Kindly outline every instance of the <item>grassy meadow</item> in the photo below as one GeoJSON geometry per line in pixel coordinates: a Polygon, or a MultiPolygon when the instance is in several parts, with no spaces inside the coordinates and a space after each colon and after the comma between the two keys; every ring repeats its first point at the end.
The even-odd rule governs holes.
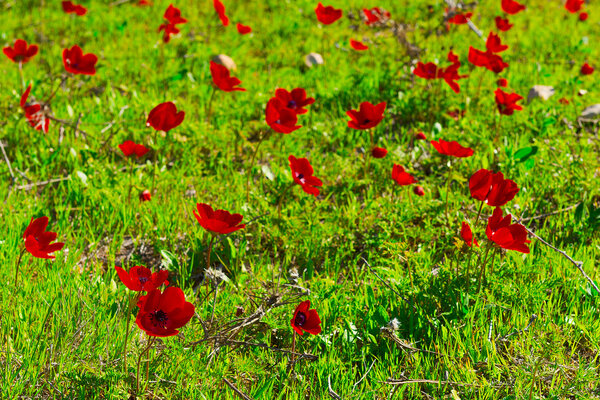
{"type": "Polygon", "coordinates": [[[600,102],[600,10],[595,1],[582,6],[590,17],[582,22],[559,1],[530,0],[525,11],[507,17],[514,26],[506,32],[498,32],[493,18],[503,14],[499,0],[468,5],[480,37],[468,26],[445,23],[443,1],[329,0],[323,4],[343,9],[343,17],[328,26],[316,21],[317,1],[223,0],[231,23],[224,28],[210,0],[173,2],[187,22],[178,26],[182,32],[164,43],[158,30],[170,1],[154,0],[148,7],[129,2],[82,0],[86,15],[65,14],[59,1],[1,0],[0,33],[3,48],[20,38],[39,45],[39,53],[22,67],[0,54],[0,201],[0,279],[0,399],[600,399],[600,295],[567,256],[578,262],[593,281],[600,282],[600,149],[598,120],[580,120],[583,109],[600,102]],[[157,338],[146,355],[149,337],[134,322],[138,308],[129,309],[130,292],[120,280],[114,266],[168,269],[170,286],[180,287],[196,313],[176,336],[157,338]],[[503,210],[556,250],[530,234],[529,254],[492,247],[484,231],[493,209],[470,196],[469,178],[481,168],[501,172],[521,189],[503,210]],[[303,127],[289,134],[274,133],[265,121],[265,107],[277,88],[303,88],[315,101],[297,121],[303,127]],[[243,215],[244,229],[216,237],[210,257],[211,273],[206,274],[206,254],[212,237],[193,217],[197,202],[243,215]],[[50,261],[24,252],[24,233],[32,218],[49,216],[49,228],[65,246],[50,261]],[[388,149],[386,158],[372,158],[368,131],[349,129],[347,112],[365,101],[387,104],[382,122],[371,130],[374,145],[388,149]],[[483,50],[490,31],[497,32],[508,49],[500,54],[509,67],[497,74],[467,61],[470,46],[483,50]],[[425,80],[412,73],[418,61],[446,66],[450,49],[460,58],[460,93],[455,93],[442,79],[425,80]],[[219,53],[232,57],[244,92],[214,90],[208,63],[219,53]],[[297,336],[293,353],[291,320],[298,303],[308,299],[321,318],[321,334],[297,336]],[[163,135],[145,124],[151,109],[169,100],[186,113],[182,124],[163,135]],[[18,101],[31,83],[30,101],[51,99],[49,133],[31,128],[18,101]],[[323,184],[317,198],[293,184],[289,156],[307,157],[323,184]],[[95,75],[67,74],[60,54],[75,44],[98,57],[95,75]],[[521,94],[523,110],[500,116],[494,97],[499,77],[509,81],[505,91],[521,94]],[[439,154],[428,141],[442,138],[474,149],[473,157],[455,158],[439,154]],[[386,24],[367,26],[362,19],[362,9],[377,6],[391,12],[386,24]],[[125,158],[118,145],[130,139],[151,149],[143,158],[125,158]],[[393,164],[402,165],[419,182],[402,188],[390,178],[393,164]],[[481,247],[468,247],[460,236],[461,222],[468,221],[481,247]],[[554,96],[526,101],[533,85],[553,86],[554,96]],[[304,56],[320,52],[325,64],[307,67],[304,56]],[[355,52],[348,40],[361,40],[370,49],[355,52]],[[235,29],[238,22],[252,27],[252,34],[242,35],[235,29]],[[579,71],[585,62],[598,69],[588,76],[579,71]],[[487,248],[493,255],[480,279],[487,248]],[[150,202],[137,198],[143,190],[151,190],[150,202]],[[424,189],[423,197],[412,192],[416,184],[424,189]]]}

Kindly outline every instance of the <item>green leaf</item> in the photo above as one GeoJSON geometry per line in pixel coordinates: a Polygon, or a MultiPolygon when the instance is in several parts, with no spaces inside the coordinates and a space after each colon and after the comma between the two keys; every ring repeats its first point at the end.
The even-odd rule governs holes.
{"type": "Polygon", "coordinates": [[[516,151],[513,157],[513,158],[519,162],[523,162],[537,153],[539,147],[535,146],[528,146],[530,147],[525,147],[520,149],[516,151]]]}

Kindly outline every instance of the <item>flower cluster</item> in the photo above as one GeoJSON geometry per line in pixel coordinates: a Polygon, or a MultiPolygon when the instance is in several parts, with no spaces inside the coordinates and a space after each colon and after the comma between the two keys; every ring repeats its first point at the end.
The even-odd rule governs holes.
{"type": "Polygon", "coordinates": [[[163,17],[166,21],[166,23],[161,24],[158,29],[158,32],[164,31],[163,38],[163,43],[169,43],[171,36],[180,33],[180,31],[177,25],[187,23],[187,19],[183,18],[179,9],[170,4],[166,10],[163,17]]]}
{"type": "Polygon", "coordinates": [[[448,54],[447,58],[451,63],[451,65],[445,68],[439,68],[434,62],[429,62],[425,64],[420,61],[418,62],[416,68],[412,71],[415,75],[428,80],[437,79],[443,79],[455,93],[460,93],[460,87],[456,81],[468,77],[468,75],[461,75],[457,72],[461,65],[458,57],[452,50],[448,54]]]}
{"type": "Polygon", "coordinates": [[[296,125],[298,121],[298,115],[306,113],[308,111],[305,107],[314,103],[315,99],[307,97],[305,89],[301,88],[296,88],[291,91],[280,88],[275,91],[275,96],[268,101],[265,112],[266,122],[274,132],[288,134],[302,127],[301,125],[296,125]]]}

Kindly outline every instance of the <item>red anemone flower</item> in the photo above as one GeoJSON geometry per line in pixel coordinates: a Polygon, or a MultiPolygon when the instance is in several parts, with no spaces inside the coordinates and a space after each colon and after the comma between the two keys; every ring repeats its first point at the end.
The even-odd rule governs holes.
{"type": "Polygon", "coordinates": [[[470,148],[464,147],[457,142],[453,141],[448,142],[440,138],[438,142],[432,141],[430,142],[433,146],[440,154],[463,158],[469,157],[473,155],[474,151],[470,148]]]}
{"type": "Polygon", "coordinates": [[[147,190],[143,190],[139,195],[139,200],[142,202],[151,201],[151,195],[150,191],[146,189],[147,190]]]}
{"type": "Polygon", "coordinates": [[[465,13],[459,13],[455,14],[450,18],[448,19],[448,23],[453,24],[459,25],[463,24],[467,24],[469,19],[471,18],[473,13],[472,12],[469,12],[465,13]]]}
{"type": "Polygon", "coordinates": [[[440,76],[450,87],[455,93],[460,93],[460,87],[456,81],[468,77],[468,75],[459,75],[458,70],[462,64],[458,60],[458,58],[451,50],[448,55],[448,60],[450,60],[453,64],[439,71],[440,76]]]}
{"type": "Polygon", "coordinates": [[[308,111],[303,107],[313,104],[316,100],[313,98],[308,98],[305,89],[301,88],[296,88],[289,92],[285,89],[280,88],[275,91],[275,97],[280,100],[283,105],[297,114],[303,114],[308,111]]]}
{"type": "Polygon", "coordinates": [[[504,78],[499,78],[497,81],[497,85],[500,87],[507,87],[508,83],[508,81],[504,78]]]}
{"type": "Polygon", "coordinates": [[[523,4],[521,4],[514,0],[502,0],[501,5],[502,9],[505,13],[513,15],[518,13],[526,8],[523,4]]]}
{"type": "Polygon", "coordinates": [[[12,61],[16,63],[26,63],[38,53],[38,46],[34,44],[28,45],[26,41],[22,39],[16,39],[13,47],[8,46],[3,48],[4,54],[12,61]]]}
{"type": "Polygon", "coordinates": [[[579,20],[582,21],[582,22],[587,20],[588,18],[588,14],[587,12],[583,12],[579,14],[579,20]]]}
{"type": "Polygon", "coordinates": [[[64,247],[64,243],[60,242],[51,243],[56,239],[57,233],[46,230],[49,221],[48,217],[44,216],[36,219],[32,218],[29,225],[26,229],[23,235],[26,250],[33,256],[37,258],[48,259],[54,259],[55,256],[49,254],[59,250],[60,250],[64,247]]]}
{"type": "Polygon", "coordinates": [[[498,73],[502,72],[509,65],[504,62],[501,56],[495,54],[488,50],[485,52],[471,47],[469,48],[468,61],[476,66],[483,67],[493,72],[498,73]]]}
{"type": "Polygon", "coordinates": [[[241,214],[232,214],[227,211],[218,209],[213,211],[212,207],[210,205],[203,203],[197,203],[197,213],[194,209],[194,215],[201,226],[211,232],[219,234],[227,234],[245,228],[245,224],[241,224],[243,217],[241,214]]]}
{"type": "Polygon", "coordinates": [[[127,140],[118,146],[126,157],[128,157],[134,154],[139,158],[146,154],[150,150],[141,144],[137,144],[131,140],[127,140]]]}
{"type": "Polygon", "coordinates": [[[425,134],[422,131],[418,132],[415,136],[416,140],[425,140],[427,139],[425,134]]]}
{"type": "Polygon", "coordinates": [[[213,83],[220,89],[227,92],[238,91],[246,91],[246,88],[235,87],[242,83],[238,78],[230,76],[230,72],[226,67],[215,62],[211,60],[210,63],[210,70],[212,77],[213,83]]]}
{"type": "Polygon", "coordinates": [[[228,26],[229,24],[229,18],[226,16],[225,11],[225,7],[223,3],[219,0],[213,0],[213,6],[219,17],[223,26],[228,26]]]}
{"type": "Polygon", "coordinates": [[[171,24],[174,25],[179,24],[183,24],[187,22],[187,19],[183,18],[181,15],[181,11],[177,8],[170,4],[166,10],[163,17],[171,24]]]}
{"type": "Polygon", "coordinates": [[[342,9],[336,9],[331,6],[325,7],[320,1],[315,10],[318,21],[326,25],[331,24],[336,21],[342,17],[342,9]]]}
{"type": "Polygon", "coordinates": [[[508,47],[507,45],[502,45],[500,37],[496,34],[492,32],[491,31],[486,41],[486,46],[487,50],[493,53],[499,53],[504,51],[509,48],[508,47]]]}
{"type": "Polygon", "coordinates": [[[35,102],[31,103],[27,103],[28,98],[32,87],[31,83],[23,94],[20,101],[20,107],[24,110],[26,118],[28,122],[33,128],[37,130],[41,130],[45,133],[48,133],[50,119],[46,115],[42,108],[42,104],[35,102]]]}
{"type": "Polygon", "coordinates": [[[491,170],[481,169],[472,175],[469,181],[469,188],[472,197],[485,203],[493,207],[498,207],[504,205],[513,199],[519,190],[516,183],[509,179],[504,179],[504,175],[500,172],[494,173],[491,170]]]}
{"type": "Polygon", "coordinates": [[[180,30],[175,26],[177,25],[170,23],[166,23],[168,24],[161,24],[159,27],[158,32],[164,30],[163,41],[164,43],[168,43],[170,40],[171,36],[180,33],[180,30]]]}
{"type": "Polygon", "coordinates": [[[392,178],[398,185],[403,186],[412,184],[417,182],[415,178],[404,170],[402,166],[395,164],[394,163],[392,171],[392,178]]]}
{"type": "Polygon", "coordinates": [[[510,24],[509,20],[503,18],[499,16],[498,16],[496,17],[495,18],[495,23],[498,30],[503,31],[507,31],[511,29],[513,25],[514,24],[510,24]]]}
{"type": "Polygon", "coordinates": [[[287,108],[281,100],[276,97],[273,97],[268,101],[265,112],[266,122],[274,131],[281,133],[288,134],[302,127],[303,126],[297,125],[297,114],[294,110],[287,108]]]}
{"type": "Polygon", "coordinates": [[[91,53],[83,54],[82,49],[78,45],[74,45],[71,49],[63,49],[63,63],[66,71],[74,74],[95,75],[96,72],[95,65],[98,59],[96,55],[91,53]]]}
{"type": "Polygon", "coordinates": [[[516,111],[522,110],[522,106],[515,103],[521,100],[524,98],[516,93],[507,93],[498,88],[495,91],[495,98],[499,112],[505,115],[512,115],[516,111]]]}
{"type": "Polygon", "coordinates": [[[244,25],[240,23],[237,23],[236,26],[238,33],[243,35],[251,33],[252,31],[251,27],[249,26],[244,25]]]}
{"type": "Polygon", "coordinates": [[[159,287],[164,283],[166,287],[169,285],[168,278],[168,270],[161,270],[152,274],[150,269],[143,266],[133,266],[128,272],[119,266],[115,266],[118,275],[123,284],[129,289],[133,291],[144,291],[149,292],[159,287]]]}
{"type": "Polygon", "coordinates": [[[371,152],[372,156],[372,157],[380,159],[385,157],[387,155],[388,151],[387,149],[379,147],[374,147],[371,152]]]}
{"type": "Polygon", "coordinates": [[[368,50],[369,47],[362,43],[362,42],[354,40],[355,39],[350,39],[350,41],[349,42],[351,47],[355,50],[359,51],[363,51],[368,50]]]}
{"type": "Polygon", "coordinates": [[[374,105],[367,101],[361,103],[358,111],[353,109],[346,112],[346,113],[351,119],[348,123],[348,127],[355,129],[366,130],[375,127],[381,122],[384,116],[383,114],[386,107],[386,102],[382,102],[376,105],[374,105]]]}
{"type": "Polygon", "coordinates": [[[181,124],[185,116],[185,111],[178,111],[174,103],[172,102],[166,102],[158,105],[150,111],[146,125],[153,128],[158,131],[162,131],[167,132],[181,124]]]}
{"type": "Polygon", "coordinates": [[[584,0],[567,0],[565,4],[565,8],[571,13],[576,13],[580,11],[584,3],[584,0]]]}
{"type": "Polygon", "coordinates": [[[79,16],[83,16],[87,13],[87,9],[81,5],[77,5],[70,1],[62,1],[62,7],[64,12],[69,14],[73,13],[79,16]]]}
{"type": "Polygon", "coordinates": [[[316,309],[310,309],[310,301],[308,300],[302,302],[296,307],[293,318],[291,320],[291,325],[295,332],[302,336],[304,331],[314,335],[321,333],[321,321],[317,312],[316,309]]]}
{"type": "Polygon", "coordinates": [[[440,74],[438,71],[438,67],[434,62],[429,62],[425,64],[419,61],[416,67],[413,71],[413,74],[425,79],[430,80],[438,78],[440,74]]]}
{"type": "Polygon", "coordinates": [[[288,159],[290,163],[293,180],[302,187],[303,191],[316,197],[320,192],[317,186],[322,186],[322,181],[314,176],[314,172],[312,167],[306,158],[297,158],[292,155],[290,155],[288,159]]]}
{"type": "Polygon", "coordinates": [[[486,234],[489,240],[493,242],[500,247],[509,250],[513,250],[525,253],[530,253],[530,250],[526,244],[532,242],[527,239],[527,230],[522,224],[511,224],[511,215],[507,214],[503,219],[503,212],[500,207],[496,207],[492,215],[488,220],[488,224],[486,230],[486,234]]]}
{"type": "Polygon", "coordinates": [[[594,68],[587,63],[585,63],[581,68],[580,72],[581,72],[582,75],[589,75],[593,73],[594,72],[594,68]]]}
{"type": "Polygon", "coordinates": [[[193,316],[195,312],[195,308],[193,304],[185,300],[185,296],[182,290],[176,287],[168,287],[162,293],[157,289],[152,290],[146,295],[141,297],[138,303],[139,311],[136,318],[136,322],[139,328],[145,331],[149,336],[158,337],[164,337],[173,336],[179,333],[178,329],[186,325],[193,316]]]}
{"type": "Polygon", "coordinates": [[[460,234],[462,238],[469,247],[473,247],[473,243],[476,247],[479,247],[477,240],[473,238],[473,234],[471,229],[468,223],[466,222],[462,222],[462,226],[461,229],[460,234]]]}
{"type": "Polygon", "coordinates": [[[391,16],[390,12],[382,9],[378,7],[375,7],[371,9],[362,9],[365,17],[365,25],[381,24],[385,23],[391,16]]]}
{"type": "Polygon", "coordinates": [[[420,196],[424,196],[425,192],[422,186],[415,186],[413,190],[413,193],[416,195],[420,196]]]}

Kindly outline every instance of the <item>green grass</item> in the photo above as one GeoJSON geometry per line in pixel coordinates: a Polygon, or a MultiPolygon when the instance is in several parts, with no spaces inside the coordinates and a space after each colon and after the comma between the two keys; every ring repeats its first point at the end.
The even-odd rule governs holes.
{"type": "MultiPolygon", "coordinates": [[[[480,168],[493,169],[516,181],[521,190],[504,209],[520,218],[541,237],[580,262],[595,282],[598,278],[600,209],[598,124],[578,124],[576,118],[585,107],[600,102],[598,75],[581,76],[578,69],[586,60],[600,70],[598,7],[585,4],[590,17],[584,24],[566,12],[561,2],[530,1],[526,11],[510,18],[515,28],[500,36],[511,48],[501,55],[511,66],[500,75],[508,79],[510,90],[525,96],[534,84],[553,85],[557,93],[545,102],[538,99],[499,123],[493,94],[498,76],[466,62],[469,45],[484,50],[484,43],[466,26],[454,26],[446,33],[442,19],[445,3],[330,1],[344,10],[344,17],[329,27],[316,24],[313,1],[224,1],[232,26],[222,28],[210,2],[175,2],[189,22],[181,26],[182,34],[163,47],[157,30],[169,2],[156,0],[151,8],[83,1],[89,12],[85,17],[68,17],[57,2],[4,1],[0,33],[7,46],[19,37],[40,45],[40,53],[23,68],[36,99],[44,100],[62,80],[61,50],[76,44],[100,57],[95,77],[71,76],[51,101],[54,117],[79,123],[87,137],[52,120],[47,136],[29,127],[18,104],[22,89],[17,66],[2,56],[0,137],[15,172],[14,182],[5,162],[0,163],[0,219],[1,304],[0,398],[110,399],[135,395],[136,360],[147,338],[133,323],[126,368],[123,359],[128,291],[116,276],[114,265],[169,268],[171,285],[182,287],[197,314],[178,336],[158,340],[150,353],[149,382],[138,398],[187,399],[239,399],[223,378],[254,399],[325,399],[330,388],[343,398],[563,399],[600,397],[598,294],[566,258],[532,238],[531,253],[502,252],[477,293],[477,256],[473,256],[467,281],[467,252],[458,244],[461,221],[474,222],[479,204],[469,195],[468,178],[480,168]],[[357,20],[360,8],[378,5],[390,11],[394,20],[407,25],[406,38],[421,49],[420,60],[445,66],[448,49],[454,48],[470,78],[460,81],[461,93],[456,95],[442,82],[425,81],[410,74],[411,58],[389,29],[372,29],[357,20]],[[197,202],[243,214],[247,227],[215,242],[213,266],[221,265],[231,281],[219,285],[216,298],[202,278],[208,236],[191,214],[197,202]],[[261,145],[255,165],[248,165],[261,134],[268,132],[263,109],[276,88],[304,87],[316,101],[298,121],[304,127],[288,135],[274,134],[261,145]],[[24,255],[17,288],[13,282],[24,230],[32,217],[50,216],[50,228],[66,246],[52,263],[24,255]],[[363,174],[362,149],[369,146],[368,133],[348,129],[346,112],[364,101],[387,102],[386,116],[374,132],[377,144],[390,150],[386,159],[372,160],[367,178],[363,174]],[[297,351],[317,356],[318,360],[300,359],[290,374],[288,353],[238,342],[259,344],[290,351],[292,338],[291,320],[296,304],[308,298],[323,320],[321,335],[299,337],[297,351]],[[238,65],[235,74],[248,92],[216,93],[209,123],[204,112],[211,93],[210,58],[219,53],[229,54],[238,65]],[[152,156],[136,163],[132,201],[126,201],[131,177],[118,145],[128,138],[158,150],[158,171],[152,202],[138,203],[137,192],[152,186],[152,156]],[[307,157],[324,184],[317,200],[294,186],[284,197],[280,219],[275,208],[281,193],[292,181],[287,156],[307,157]],[[444,215],[448,162],[427,143],[412,139],[422,129],[430,139],[456,140],[475,149],[475,156],[454,162],[449,198],[450,222],[444,215]],[[186,114],[183,124],[155,142],[154,130],[145,126],[147,113],[162,101],[174,101],[186,114]],[[261,319],[237,331],[231,342],[207,340],[237,318],[246,318],[259,309],[268,310],[261,319]],[[405,166],[426,190],[421,198],[390,180],[393,162],[405,166]],[[302,59],[310,51],[324,52],[325,66],[307,69],[302,59]],[[363,54],[349,50],[348,38],[364,40],[371,48],[363,54]],[[236,21],[252,26],[252,36],[238,35],[236,21]],[[525,160],[517,150],[537,145],[537,153],[525,160]],[[67,176],[66,180],[30,188],[20,186],[67,176]],[[396,318],[395,340],[381,328],[396,318]],[[456,108],[467,112],[458,122],[445,114],[456,108]],[[425,381],[390,386],[388,379],[425,381]],[[246,201],[246,180],[250,175],[250,202],[246,201]],[[564,96],[572,102],[567,107],[557,101],[564,96]],[[295,284],[290,275],[294,268],[300,275],[295,284]]],[[[473,22],[488,36],[501,2],[484,2],[474,11],[473,22]]],[[[483,245],[485,226],[481,219],[474,232],[483,245]]]]}

